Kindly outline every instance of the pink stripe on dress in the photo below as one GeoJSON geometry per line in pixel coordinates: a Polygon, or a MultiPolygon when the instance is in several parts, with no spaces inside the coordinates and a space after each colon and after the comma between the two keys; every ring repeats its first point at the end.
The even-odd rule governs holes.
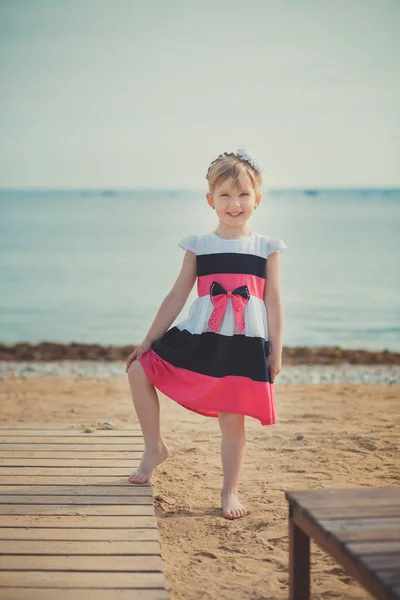
{"type": "Polygon", "coordinates": [[[188,409],[204,416],[217,417],[219,412],[243,414],[260,420],[262,426],[276,424],[275,394],[273,383],[255,381],[245,377],[235,376],[228,376],[217,378],[198,373],[174,366],[163,359],[151,349],[141,356],[140,362],[150,382],[159,390],[171,399],[188,409]]]}
{"type": "Polygon", "coordinates": [[[250,295],[260,298],[264,298],[264,292],[266,279],[254,275],[229,273],[218,273],[200,276],[199,275],[197,282],[197,290],[198,296],[205,296],[210,294],[210,289],[213,281],[216,281],[222,285],[226,290],[231,291],[243,285],[247,285],[250,295]]]}

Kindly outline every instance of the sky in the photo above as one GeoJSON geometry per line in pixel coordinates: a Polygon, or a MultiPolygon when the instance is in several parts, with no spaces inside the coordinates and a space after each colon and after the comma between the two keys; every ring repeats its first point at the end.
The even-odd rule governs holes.
{"type": "Polygon", "coordinates": [[[398,0],[115,0],[0,0],[0,188],[100,188],[205,189],[207,167],[219,154],[245,147],[255,154],[264,168],[264,184],[267,188],[328,187],[400,187],[400,38],[398,31],[400,4],[398,0]]]}

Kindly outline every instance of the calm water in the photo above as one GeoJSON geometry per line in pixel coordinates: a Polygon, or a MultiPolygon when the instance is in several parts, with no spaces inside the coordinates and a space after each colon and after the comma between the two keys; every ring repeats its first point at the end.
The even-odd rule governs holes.
{"type": "MultiPolygon", "coordinates": [[[[184,235],[211,231],[217,224],[215,213],[206,205],[205,192],[139,191],[117,193],[85,192],[0,192],[1,221],[0,228],[0,340],[7,343],[48,341],[97,343],[115,345],[141,342],[148,330],[163,299],[172,286],[179,272],[184,253],[176,244],[184,235]]],[[[280,254],[281,287],[284,310],[284,344],[288,346],[325,346],[338,345],[348,348],[400,350],[399,267],[400,191],[351,191],[323,191],[313,196],[295,191],[265,192],[261,205],[251,220],[251,228],[262,234],[281,237],[289,248],[280,254]]],[[[195,286],[176,322],[187,316],[190,304],[197,296],[195,286]]]]}

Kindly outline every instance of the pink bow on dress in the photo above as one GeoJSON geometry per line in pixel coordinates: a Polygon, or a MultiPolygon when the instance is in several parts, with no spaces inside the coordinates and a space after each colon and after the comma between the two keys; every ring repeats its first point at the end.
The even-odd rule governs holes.
{"type": "Polygon", "coordinates": [[[217,333],[227,306],[228,298],[231,298],[235,317],[238,329],[240,332],[244,329],[245,323],[243,313],[244,306],[249,302],[250,294],[247,285],[243,285],[238,287],[232,291],[225,290],[223,286],[214,280],[210,288],[210,297],[212,302],[215,307],[208,322],[208,324],[213,331],[217,333]]]}

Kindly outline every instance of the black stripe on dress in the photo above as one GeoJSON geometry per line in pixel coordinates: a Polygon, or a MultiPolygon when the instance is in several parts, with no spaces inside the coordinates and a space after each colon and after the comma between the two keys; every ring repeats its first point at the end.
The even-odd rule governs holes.
{"type": "Polygon", "coordinates": [[[197,255],[197,272],[198,276],[202,276],[219,273],[245,274],[254,275],[266,279],[266,258],[252,254],[238,253],[215,253],[209,254],[197,255]]]}
{"type": "Polygon", "coordinates": [[[220,378],[226,376],[239,376],[248,377],[256,381],[265,382],[270,382],[269,372],[266,363],[266,358],[270,351],[270,346],[269,342],[260,337],[252,337],[239,334],[228,336],[212,332],[204,332],[200,334],[192,334],[187,329],[181,330],[175,325],[159,338],[153,341],[151,349],[163,359],[174,366],[205,375],[220,378]]]}

